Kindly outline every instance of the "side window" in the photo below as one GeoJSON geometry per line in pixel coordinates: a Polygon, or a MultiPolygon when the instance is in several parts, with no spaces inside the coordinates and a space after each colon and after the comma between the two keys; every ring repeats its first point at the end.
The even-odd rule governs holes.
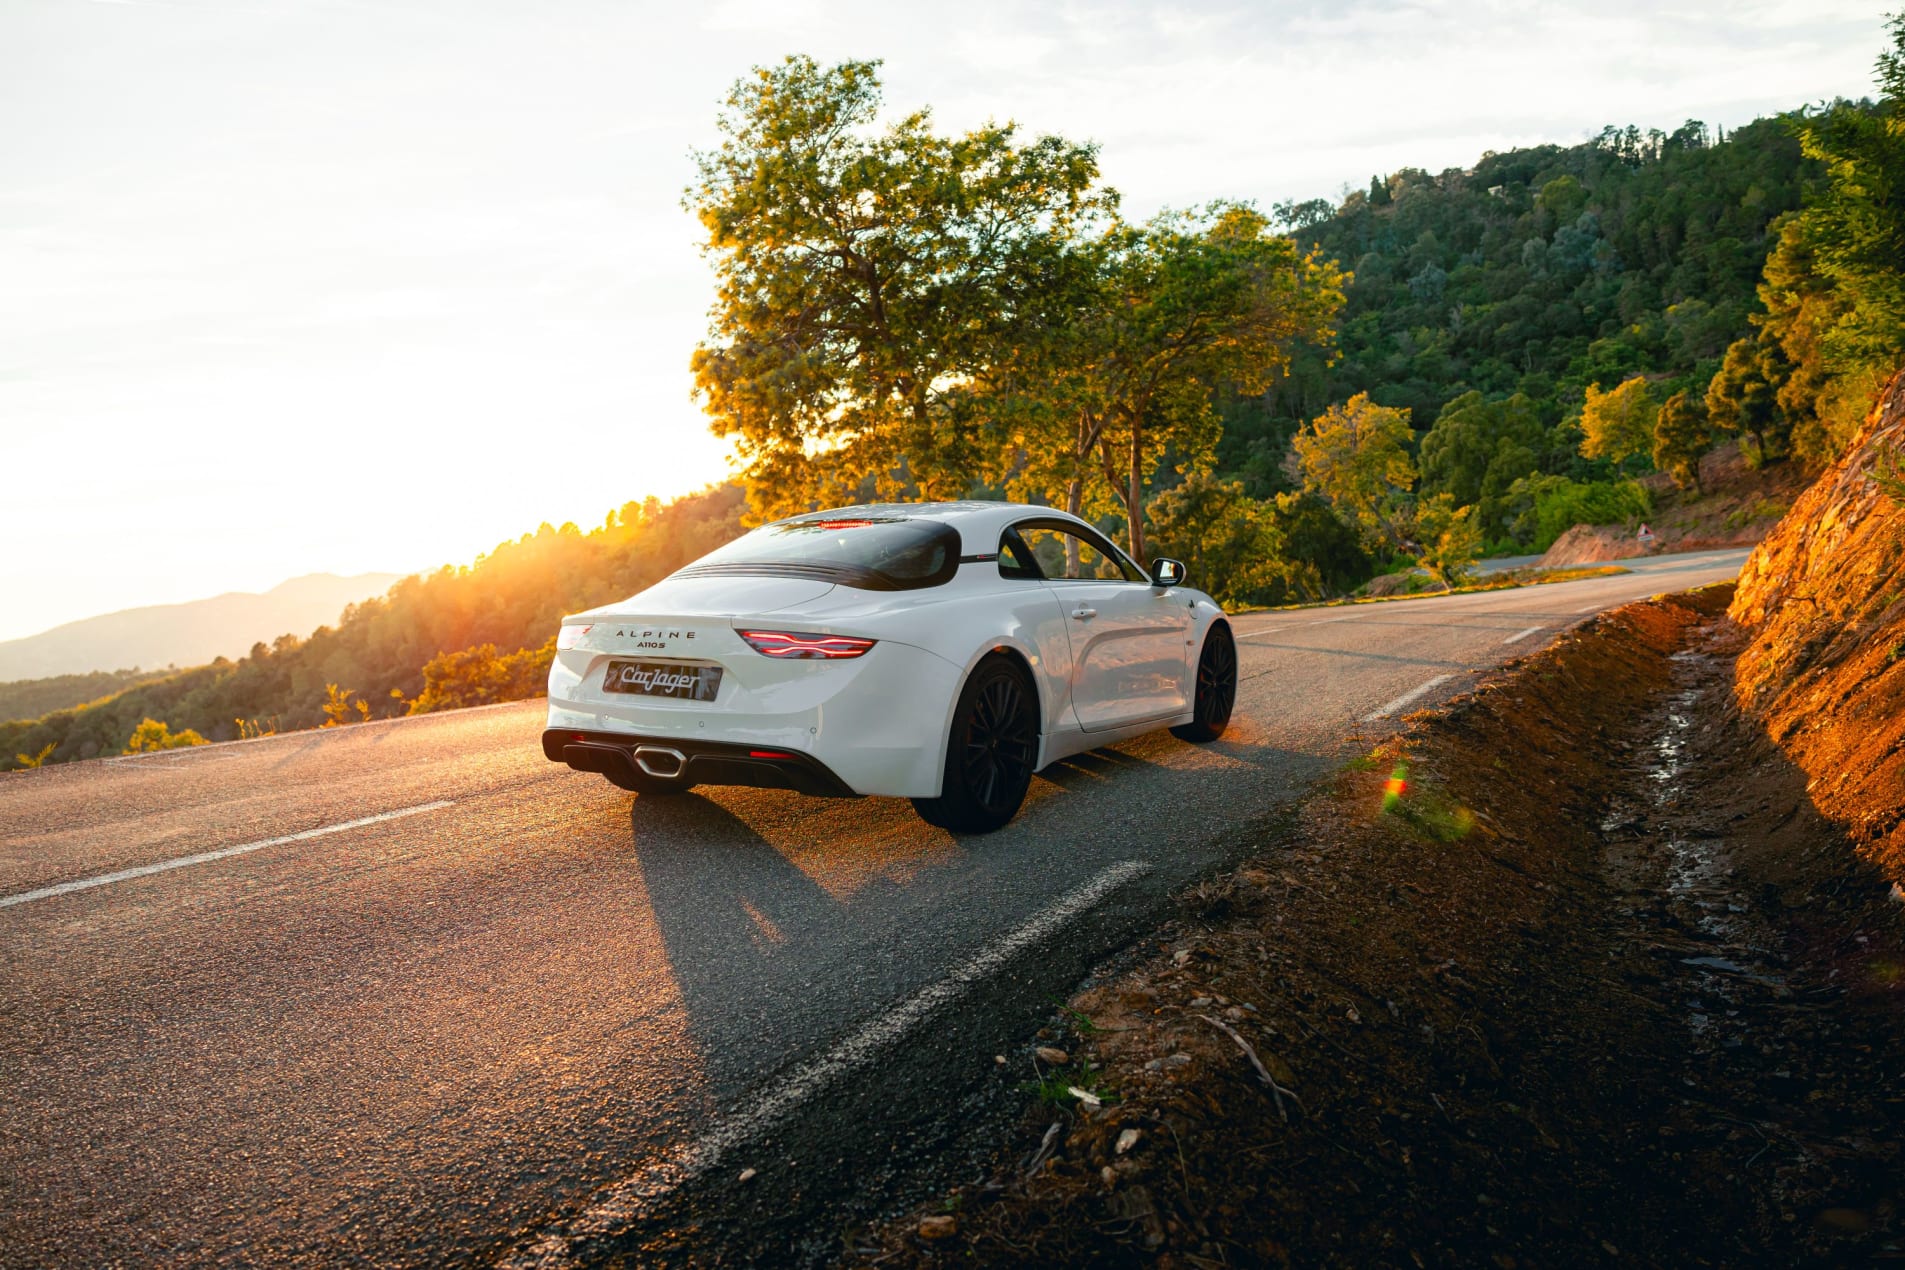
{"type": "Polygon", "coordinates": [[[1000,542],[998,560],[999,573],[1002,577],[1029,580],[1040,580],[1043,576],[1029,550],[1014,530],[1008,529],[1003,534],[1000,542]]]}
{"type": "Polygon", "coordinates": [[[1048,580],[1119,580],[1142,582],[1145,578],[1120,557],[1108,551],[1092,537],[1050,524],[1018,525],[1017,535],[1030,551],[1039,570],[1048,580]]]}

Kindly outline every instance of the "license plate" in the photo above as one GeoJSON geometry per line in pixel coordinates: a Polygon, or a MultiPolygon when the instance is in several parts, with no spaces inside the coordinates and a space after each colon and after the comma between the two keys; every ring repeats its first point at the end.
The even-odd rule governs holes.
{"type": "Polygon", "coordinates": [[[656,696],[700,702],[713,702],[717,695],[722,674],[722,668],[711,666],[639,661],[610,661],[603,686],[606,692],[656,696]]]}

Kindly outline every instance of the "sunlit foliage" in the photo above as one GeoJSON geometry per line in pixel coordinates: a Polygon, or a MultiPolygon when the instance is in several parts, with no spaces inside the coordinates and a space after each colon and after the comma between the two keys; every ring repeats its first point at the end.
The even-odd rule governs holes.
{"type": "MultiPolygon", "coordinates": [[[[146,717],[134,729],[123,750],[128,755],[204,745],[208,741],[196,731],[188,728],[173,734],[165,722],[146,717]]],[[[37,766],[51,754],[51,748],[43,748],[39,754],[39,762],[22,765],[37,766]]]]}
{"type": "Polygon", "coordinates": [[[1344,405],[1327,410],[1294,438],[1294,449],[1302,468],[1304,489],[1326,500],[1344,520],[1357,528],[1367,549],[1382,552],[1399,550],[1406,540],[1407,509],[1417,473],[1408,449],[1413,439],[1407,410],[1379,406],[1359,392],[1344,405]]]}

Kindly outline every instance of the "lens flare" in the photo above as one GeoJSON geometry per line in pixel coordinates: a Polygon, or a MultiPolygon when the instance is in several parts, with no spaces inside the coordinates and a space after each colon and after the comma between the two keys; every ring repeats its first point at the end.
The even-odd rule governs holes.
{"type": "Polygon", "coordinates": [[[1385,783],[1383,799],[1383,811],[1388,812],[1394,811],[1408,791],[1407,765],[1399,763],[1385,783]]]}

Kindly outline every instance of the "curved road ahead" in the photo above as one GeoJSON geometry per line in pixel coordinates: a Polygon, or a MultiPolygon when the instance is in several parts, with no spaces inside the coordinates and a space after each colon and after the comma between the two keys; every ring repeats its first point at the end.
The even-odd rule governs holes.
{"type": "Polygon", "coordinates": [[[833,801],[742,789],[644,801],[542,759],[541,701],[46,769],[0,779],[0,1265],[571,1263],[614,1257],[725,1259],[824,1257],[844,1220],[928,1183],[926,1170],[971,1148],[1023,1078],[1026,1028],[1095,961],[1144,930],[1172,889],[1220,864],[1359,736],[1375,739],[1391,717],[1462,692],[1477,671],[1533,649],[1598,609],[1734,575],[1744,551],[1658,558],[1625,576],[1434,600],[1259,614],[1236,619],[1243,676],[1234,731],[1207,749],[1158,735],[1065,762],[1041,776],[1019,820],[998,835],[961,839],[924,826],[902,800],[833,801]]]}

